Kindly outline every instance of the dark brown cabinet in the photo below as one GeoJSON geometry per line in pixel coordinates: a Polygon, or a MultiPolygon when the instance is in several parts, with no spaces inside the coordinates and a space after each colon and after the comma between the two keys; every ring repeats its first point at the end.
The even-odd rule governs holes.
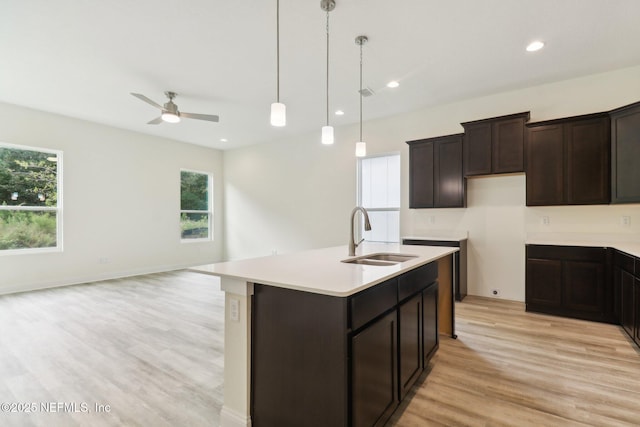
{"type": "Polygon", "coordinates": [[[610,123],[609,116],[603,113],[542,122],[527,125],[526,152],[526,197],[528,206],[545,205],[567,205],[608,204],[610,199],[610,123]]]}
{"type": "Polygon", "coordinates": [[[423,361],[422,365],[425,369],[431,358],[435,353],[439,346],[438,321],[438,297],[439,283],[435,282],[423,291],[423,318],[422,353],[423,361]]]}
{"type": "Polygon", "coordinates": [[[438,262],[432,262],[348,297],[334,297],[254,283],[252,302],[251,413],[252,425],[259,427],[284,426],[383,426],[423,370],[424,365],[438,348],[437,297],[438,262]]]}
{"type": "Polygon", "coordinates": [[[352,349],[352,397],[353,419],[352,426],[357,427],[366,427],[383,425],[393,412],[398,404],[398,384],[396,366],[397,342],[396,336],[397,326],[396,312],[393,311],[375,322],[371,325],[354,336],[351,341],[352,349]]]}
{"type": "Polygon", "coordinates": [[[463,175],[462,146],[463,133],[446,136],[412,141],[408,141],[409,147],[409,193],[409,208],[452,208],[465,206],[465,183],[463,175]]]}
{"type": "Polygon", "coordinates": [[[399,365],[400,397],[404,398],[421,372],[423,363],[422,359],[423,309],[423,304],[422,293],[418,293],[408,300],[399,306],[399,365]]]}
{"type": "Polygon", "coordinates": [[[507,173],[524,172],[524,152],[525,122],[529,120],[529,112],[475,121],[462,123],[465,133],[463,146],[464,160],[464,175],[468,176],[507,173]]]}
{"type": "Polygon", "coordinates": [[[615,298],[616,310],[618,322],[629,336],[640,346],[640,259],[634,257],[623,252],[615,250],[614,259],[614,285],[617,297],[615,298]]]}
{"type": "Polygon", "coordinates": [[[611,122],[611,203],[640,203],[640,169],[638,165],[640,161],[640,103],[635,103],[610,112],[611,122]]]}
{"type": "Polygon", "coordinates": [[[613,307],[614,294],[608,276],[610,269],[610,251],[605,248],[537,245],[526,245],[526,310],[568,317],[611,323],[616,323],[613,307]]]}

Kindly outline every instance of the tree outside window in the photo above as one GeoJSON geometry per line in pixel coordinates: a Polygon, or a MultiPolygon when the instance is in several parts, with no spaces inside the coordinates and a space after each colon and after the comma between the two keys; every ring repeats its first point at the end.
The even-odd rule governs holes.
{"type": "Polygon", "coordinates": [[[184,170],[181,170],[181,207],[180,213],[181,239],[185,240],[208,239],[212,239],[212,199],[211,195],[212,181],[212,177],[210,174],[184,170]]]}
{"type": "Polygon", "coordinates": [[[60,218],[60,173],[62,156],[61,152],[36,149],[5,144],[0,144],[0,251],[7,251],[31,249],[60,248],[59,224],[60,218]]]}

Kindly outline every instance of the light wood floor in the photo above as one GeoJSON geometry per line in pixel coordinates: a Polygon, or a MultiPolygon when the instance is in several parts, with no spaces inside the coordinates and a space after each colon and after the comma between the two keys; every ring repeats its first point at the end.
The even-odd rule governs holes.
{"type": "Polygon", "coordinates": [[[528,313],[524,312],[524,304],[468,296],[462,303],[456,303],[457,340],[441,336],[440,348],[430,364],[430,371],[421,378],[422,384],[415,388],[410,401],[404,402],[389,424],[399,427],[420,426],[634,426],[640,425],[640,353],[617,326],[528,313]]]}
{"type": "MultiPolygon", "coordinates": [[[[0,413],[0,426],[158,426],[218,426],[222,397],[223,329],[223,294],[209,276],[181,271],[0,297],[0,402],[67,402],[88,404],[90,413],[44,413],[30,414],[0,413]],[[95,413],[94,404],[111,405],[109,413],[95,413]]],[[[420,382],[389,423],[394,426],[640,426],[640,353],[617,326],[526,313],[522,303],[467,297],[463,303],[456,303],[457,341],[442,335],[439,350],[420,382]]]]}
{"type": "Polygon", "coordinates": [[[222,402],[223,330],[224,296],[218,286],[212,285],[212,277],[183,271],[4,296],[0,298],[0,402],[28,403],[57,402],[77,404],[73,412],[37,413],[28,414],[0,412],[0,426],[59,426],[63,427],[84,426],[98,427],[105,426],[217,426],[222,402]],[[95,404],[110,405],[110,412],[95,413],[95,404]],[[88,413],[82,412],[82,403],[87,404],[88,413]]]}

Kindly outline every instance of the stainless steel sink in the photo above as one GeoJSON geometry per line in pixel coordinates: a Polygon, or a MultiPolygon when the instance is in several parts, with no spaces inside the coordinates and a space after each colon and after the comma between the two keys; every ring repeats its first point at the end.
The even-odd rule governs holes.
{"type": "Polygon", "coordinates": [[[367,255],[365,259],[374,260],[388,261],[399,262],[403,262],[417,257],[417,255],[400,254],[390,253],[378,253],[380,254],[367,255]]]}
{"type": "Polygon", "coordinates": [[[360,257],[343,260],[340,262],[364,265],[383,266],[391,266],[399,263],[404,262],[417,257],[417,255],[413,255],[392,253],[375,253],[377,254],[372,254],[360,256],[360,257]]]}

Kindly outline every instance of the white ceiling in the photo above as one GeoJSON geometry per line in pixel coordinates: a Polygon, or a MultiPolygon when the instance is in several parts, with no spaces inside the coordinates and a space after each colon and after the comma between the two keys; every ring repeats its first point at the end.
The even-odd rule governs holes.
{"type": "MultiPolygon", "coordinates": [[[[109,0],[0,0],[0,101],[48,111],[126,129],[222,149],[269,141],[315,131],[319,134],[325,119],[325,15],[318,0],[281,0],[281,101],[287,105],[287,127],[273,129],[269,124],[269,108],[276,95],[275,0],[109,0]],[[220,123],[185,120],[178,124],[147,125],[159,112],[129,94],[137,91],[162,104],[166,89],[179,93],[176,102],[182,111],[220,115],[220,123]]],[[[640,0],[336,0],[336,9],[331,14],[331,122],[335,126],[358,122],[359,49],[353,39],[362,33],[370,38],[364,49],[364,84],[375,91],[375,96],[364,99],[364,121],[452,101],[640,64],[640,0]],[[546,42],[546,47],[538,53],[526,53],[524,47],[535,38],[546,42]],[[393,78],[402,84],[396,90],[384,87],[393,78]],[[332,114],[337,108],[347,112],[342,118],[332,114]]]]}

